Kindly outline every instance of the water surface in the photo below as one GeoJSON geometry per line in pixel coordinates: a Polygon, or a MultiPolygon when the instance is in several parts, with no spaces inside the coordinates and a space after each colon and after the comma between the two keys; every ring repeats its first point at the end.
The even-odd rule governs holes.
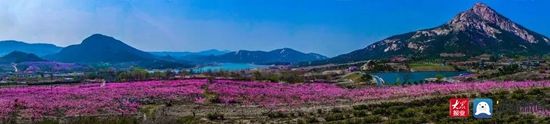
{"type": "Polygon", "coordinates": [[[253,69],[262,68],[266,66],[262,65],[258,65],[245,63],[216,63],[218,64],[209,65],[196,68],[195,67],[192,71],[196,73],[205,72],[212,71],[210,72],[225,71],[237,71],[253,69]]]}
{"type": "Polygon", "coordinates": [[[378,76],[379,77],[383,79],[385,83],[390,84],[394,84],[398,82],[400,83],[413,82],[420,82],[426,79],[427,78],[434,78],[439,76],[444,77],[449,77],[458,76],[462,74],[468,74],[468,72],[452,71],[427,71],[425,72],[385,72],[373,73],[372,75],[378,76]]]}

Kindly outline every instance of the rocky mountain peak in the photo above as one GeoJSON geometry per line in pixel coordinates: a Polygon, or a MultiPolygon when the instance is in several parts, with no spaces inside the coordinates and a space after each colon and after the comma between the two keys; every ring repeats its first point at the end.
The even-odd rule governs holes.
{"type": "Polygon", "coordinates": [[[476,3],[472,8],[461,13],[454,17],[449,23],[449,25],[456,27],[462,28],[474,26],[480,26],[480,24],[496,24],[500,22],[510,22],[509,20],[504,17],[500,15],[495,11],[486,5],[482,3],[476,3]]]}
{"type": "MultiPolygon", "coordinates": [[[[479,16],[483,16],[481,17],[488,16],[492,16],[496,15],[496,12],[488,6],[486,4],[480,3],[476,3],[470,10],[470,11],[479,16]]],[[[487,19],[489,19],[488,17],[487,19]]]]}
{"type": "Polygon", "coordinates": [[[459,14],[448,23],[452,30],[456,31],[475,30],[488,36],[493,37],[498,34],[502,33],[503,31],[510,32],[516,35],[522,39],[531,43],[535,43],[539,42],[531,33],[519,25],[515,23],[509,19],[501,15],[491,8],[485,4],[481,3],[476,3],[472,8],[459,14]]]}
{"type": "Polygon", "coordinates": [[[501,21],[510,21],[504,17],[500,15],[494,10],[485,4],[481,3],[476,3],[472,8],[458,15],[463,15],[458,17],[465,17],[471,19],[469,20],[473,20],[480,21],[480,20],[491,23],[497,23],[501,21]]]}

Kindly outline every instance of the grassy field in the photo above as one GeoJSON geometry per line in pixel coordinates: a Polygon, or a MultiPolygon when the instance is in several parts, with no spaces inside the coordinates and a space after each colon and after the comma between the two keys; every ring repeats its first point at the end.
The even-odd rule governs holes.
{"type": "Polygon", "coordinates": [[[411,63],[413,64],[409,64],[409,68],[413,71],[456,71],[454,67],[447,65],[438,64],[430,63],[411,63]]]}

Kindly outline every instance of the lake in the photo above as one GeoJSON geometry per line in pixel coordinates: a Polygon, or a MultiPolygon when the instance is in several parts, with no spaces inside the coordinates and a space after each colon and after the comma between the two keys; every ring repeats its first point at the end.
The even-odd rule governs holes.
{"type": "Polygon", "coordinates": [[[458,76],[462,74],[468,74],[468,72],[452,71],[427,71],[425,72],[383,72],[375,73],[371,74],[381,78],[388,84],[394,84],[397,82],[403,83],[406,82],[418,82],[422,81],[427,78],[434,78],[438,75],[440,75],[444,77],[449,77],[458,76]]]}
{"type": "Polygon", "coordinates": [[[244,63],[218,63],[218,64],[203,66],[196,68],[193,69],[193,72],[198,73],[203,72],[214,71],[212,72],[221,71],[236,71],[253,69],[267,67],[264,65],[259,65],[244,63]]]}

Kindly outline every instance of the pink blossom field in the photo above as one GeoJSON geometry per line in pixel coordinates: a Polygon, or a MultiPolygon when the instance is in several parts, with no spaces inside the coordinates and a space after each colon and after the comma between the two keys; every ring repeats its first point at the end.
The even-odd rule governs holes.
{"type": "Polygon", "coordinates": [[[29,118],[99,115],[112,114],[130,114],[137,113],[140,106],[150,104],[205,104],[205,91],[215,94],[219,105],[227,105],[232,104],[268,106],[312,104],[330,104],[342,101],[362,102],[366,101],[406,97],[473,92],[488,92],[496,90],[509,90],[514,89],[550,87],[550,82],[546,81],[540,82],[529,81],[517,82],[495,82],[491,81],[481,82],[470,82],[447,84],[426,84],[405,86],[372,87],[357,89],[346,89],[332,84],[324,83],[291,84],[279,83],[218,80],[208,84],[206,80],[187,80],[151,81],[108,83],[103,87],[99,84],[56,85],[46,86],[32,86],[0,88],[0,118],[6,118],[16,114],[21,117],[29,118]]]}

